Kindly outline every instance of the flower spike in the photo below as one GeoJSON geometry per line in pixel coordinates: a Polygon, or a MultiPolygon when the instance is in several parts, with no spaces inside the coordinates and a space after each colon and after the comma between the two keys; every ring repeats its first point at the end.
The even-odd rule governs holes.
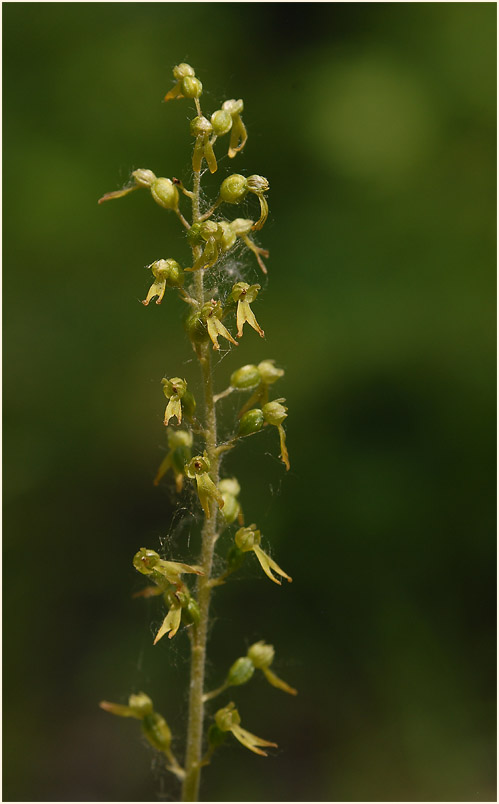
{"type": "Polygon", "coordinates": [[[260,738],[244,729],[240,725],[240,715],[232,702],[225,707],[217,711],[215,715],[215,721],[217,726],[220,731],[225,732],[230,731],[240,743],[254,753],[263,756],[267,756],[267,753],[260,748],[263,747],[277,747],[277,744],[260,738]]]}
{"type": "Polygon", "coordinates": [[[237,547],[243,553],[253,551],[256,556],[264,572],[271,581],[281,586],[281,581],[273,575],[272,570],[286,579],[291,582],[292,578],[269,556],[260,548],[261,536],[260,530],[256,530],[256,525],[253,524],[247,527],[243,527],[238,530],[235,535],[235,543],[237,547]]]}
{"type": "Polygon", "coordinates": [[[259,325],[253,312],[250,305],[256,298],[261,287],[259,284],[249,285],[244,282],[238,282],[233,287],[231,294],[233,300],[237,302],[237,315],[238,337],[242,337],[243,333],[243,326],[246,321],[261,337],[264,337],[264,332],[259,325]]]}

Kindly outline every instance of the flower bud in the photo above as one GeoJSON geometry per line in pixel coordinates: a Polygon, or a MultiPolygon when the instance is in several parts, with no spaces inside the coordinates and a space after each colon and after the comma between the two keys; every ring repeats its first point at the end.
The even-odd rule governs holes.
{"type": "Polygon", "coordinates": [[[201,344],[209,340],[209,335],[207,330],[206,323],[201,319],[199,311],[193,311],[187,318],[185,322],[185,329],[191,341],[195,344],[201,344]]]}
{"type": "Polygon", "coordinates": [[[157,565],[160,560],[160,558],[157,552],[143,547],[135,555],[133,559],[133,565],[137,571],[148,576],[152,571],[157,565]]]}
{"type": "Polygon", "coordinates": [[[226,492],[221,492],[221,495],[224,501],[224,505],[222,509],[222,515],[227,525],[232,524],[239,516],[241,508],[237,498],[233,495],[226,492]]]}
{"type": "Polygon", "coordinates": [[[150,186],[152,197],[161,206],[166,209],[176,210],[178,207],[178,192],[177,188],[170,179],[162,177],[156,179],[150,186]]]}
{"type": "Polygon", "coordinates": [[[181,92],[184,96],[184,97],[192,99],[201,97],[202,91],[202,84],[200,80],[193,76],[186,76],[181,80],[180,85],[181,92]]]}
{"type": "Polygon", "coordinates": [[[227,133],[231,128],[233,123],[231,114],[226,109],[221,109],[214,112],[211,117],[211,122],[215,136],[222,136],[227,133]]]}
{"type": "Polygon", "coordinates": [[[241,236],[249,234],[251,232],[253,224],[253,220],[240,218],[237,218],[232,221],[230,225],[232,229],[237,236],[241,236]]]}
{"type": "Polygon", "coordinates": [[[156,177],[154,173],[150,170],[146,169],[138,169],[134,171],[133,170],[132,175],[136,184],[141,187],[150,187],[155,180],[156,182],[156,177]]]}
{"type": "Polygon", "coordinates": [[[153,712],[145,716],[142,722],[142,726],[143,732],[146,738],[151,745],[158,750],[164,752],[170,750],[172,734],[164,718],[159,713],[153,712]]]}
{"type": "Polygon", "coordinates": [[[190,123],[190,132],[192,136],[199,136],[208,135],[212,133],[213,129],[212,125],[206,117],[202,116],[196,116],[190,123]]]}
{"type": "Polygon", "coordinates": [[[232,174],[223,181],[220,190],[220,197],[224,202],[236,204],[243,200],[248,191],[247,179],[240,174],[232,174]]]}
{"type": "Polygon", "coordinates": [[[190,596],[187,604],[183,610],[183,615],[186,620],[188,624],[192,624],[197,625],[200,620],[200,612],[199,607],[195,599],[190,596]]]}
{"type": "Polygon", "coordinates": [[[219,485],[219,489],[222,494],[226,493],[236,497],[240,494],[241,488],[239,483],[236,478],[225,478],[220,481],[219,485]]]}
{"type": "Polygon", "coordinates": [[[241,436],[246,436],[257,432],[262,429],[265,420],[262,410],[255,408],[244,413],[239,422],[238,435],[241,436]]]}
{"type": "Polygon", "coordinates": [[[181,63],[173,68],[173,75],[175,79],[179,81],[183,78],[188,76],[193,77],[195,76],[195,72],[193,68],[189,64],[185,63],[181,63]]]}
{"type": "Polygon", "coordinates": [[[246,656],[238,659],[234,662],[229,671],[227,678],[227,685],[232,686],[237,686],[248,682],[254,673],[255,667],[251,659],[246,656]]]}
{"type": "Polygon", "coordinates": [[[252,364],[248,364],[241,367],[232,373],[230,380],[230,385],[234,388],[241,390],[244,390],[252,388],[258,385],[261,379],[259,368],[252,364]]]}
{"type": "Polygon", "coordinates": [[[236,242],[237,238],[237,234],[233,230],[230,223],[224,221],[220,221],[219,225],[222,230],[221,244],[224,252],[228,251],[236,242]]]}
{"type": "Polygon", "coordinates": [[[153,704],[151,699],[145,693],[141,692],[139,693],[130,695],[129,700],[129,707],[135,711],[140,718],[142,718],[153,713],[153,704]]]}
{"type": "Polygon", "coordinates": [[[273,646],[262,641],[260,641],[253,644],[247,651],[247,655],[257,669],[268,668],[274,659],[275,652],[273,646]]]}
{"type": "Polygon", "coordinates": [[[258,369],[262,382],[267,385],[273,384],[277,379],[281,378],[284,374],[284,370],[276,368],[274,360],[264,360],[258,364],[258,369]]]}
{"type": "Polygon", "coordinates": [[[168,445],[171,450],[184,446],[191,447],[193,442],[193,436],[192,432],[184,430],[169,430],[167,438],[168,440],[168,445]]]}
{"type": "Polygon", "coordinates": [[[262,406],[262,412],[266,422],[272,425],[276,426],[282,423],[287,416],[287,408],[282,405],[279,400],[275,400],[262,406]]]}

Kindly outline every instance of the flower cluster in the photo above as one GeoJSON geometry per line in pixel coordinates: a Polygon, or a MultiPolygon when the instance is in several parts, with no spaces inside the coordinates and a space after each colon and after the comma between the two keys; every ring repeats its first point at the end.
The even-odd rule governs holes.
{"type": "Polygon", "coordinates": [[[133,567],[150,582],[133,596],[143,598],[160,597],[167,610],[153,640],[155,645],[167,634],[170,641],[184,625],[192,646],[192,669],[185,769],[180,766],[171,751],[172,734],[164,718],[155,711],[151,700],[145,693],[130,696],[127,706],[103,701],[100,707],[115,715],[140,719],[147,741],[166,756],[168,769],[183,781],[182,800],[196,801],[200,771],[229,733],[253,753],[266,756],[264,748],[277,746],[244,729],[234,702],[218,710],[208,733],[208,752],[200,756],[203,704],[227,688],[243,685],[259,670],[271,685],[293,696],[297,691],[269,669],[274,659],[274,647],[259,640],[231,665],[221,687],[209,694],[203,691],[204,666],[199,668],[200,657],[204,663],[210,594],[243,564],[246,554],[253,553],[266,576],[276,585],[293,580],[261,546],[262,536],[254,523],[246,526],[240,498],[241,486],[235,477],[221,477],[221,465],[225,452],[239,448],[243,440],[269,426],[279,431],[281,461],[289,471],[290,465],[283,423],[288,416],[284,398],[271,398],[271,388],[285,373],[270,359],[233,370],[227,390],[213,394],[213,359],[218,353],[238,346],[243,337],[265,337],[260,310],[263,290],[261,284],[243,281],[231,260],[235,250],[251,252],[261,272],[267,276],[268,251],[255,242],[268,218],[269,179],[257,173],[232,173],[219,181],[211,200],[205,201],[200,189],[203,172],[214,174],[219,170],[220,144],[225,142],[225,152],[231,160],[245,148],[249,136],[243,121],[243,99],[226,99],[210,114],[202,110],[203,85],[192,66],[183,62],[173,68],[173,85],[165,94],[164,101],[188,100],[195,107],[189,121],[189,133],[193,140],[192,163],[193,181],[191,189],[174,177],[157,176],[149,167],[134,170],[126,186],[101,196],[99,203],[122,198],[142,189],[161,208],[179,218],[190,253],[188,259],[171,251],[147,264],[153,279],[141,304],[150,312],[176,294],[188,309],[183,326],[199,365],[202,381],[201,415],[186,377],[166,375],[160,382],[166,402],[163,419],[168,448],[153,480],[156,486],[170,478],[177,493],[186,496],[193,519],[204,518],[198,564],[164,559],[154,550],[142,546],[133,557],[133,567]],[[217,427],[218,403],[232,393],[248,393],[247,399],[228,425],[229,440],[221,441],[217,427]],[[214,560],[217,542],[225,540],[226,569],[218,578],[212,569],[223,561],[223,552],[214,560]]]}

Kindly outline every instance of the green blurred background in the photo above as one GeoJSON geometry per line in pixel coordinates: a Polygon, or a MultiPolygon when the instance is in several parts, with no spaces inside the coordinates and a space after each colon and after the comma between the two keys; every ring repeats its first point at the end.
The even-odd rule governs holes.
{"type": "MultiPolygon", "coordinates": [[[[241,346],[216,364],[216,388],[241,364],[274,357],[287,370],[277,389],[290,406],[287,428],[292,467],[287,475],[279,461],[276,431],[250,439],[226,459],[225,472],[239,475],[247,521],[257,521],[278,561],[295,579],[281,589],[267,581],[253,561],[215,597],[208,683],[219,684],[227,666],[261,637],[276,645],[275,670],[300,691],[294,700],[257,679],[234,694],[246,728],[280,744],[274,758],[260,759],[233,743],[221,750],[202,778],[204,800],[495,800],[495,121],[496,7],[489,3],[356,4],[22,3],[4,4],[4,800],[173,800],[179,792],[138,736],[137,723],[111,717],[97,708],[99,699],[126,701],[129,692],[145,689],[179,735],[186,710],[187,635],[151,646],[160,615],[156,603],[130,599],[142,584],[130,561],[139,546],[157,547],[171,537],[179,560],[193,558],[198,544],[193,516],[180,523],[170,485],[151,485],[165,447],[161,377],[181,374],[194,383],[197,372],[180,324],[184,306],[171,293],[160,307],[140,305],[151,280],[144,266],[159,257],[189,258],[178,222],[143,193],[98,208],[97,197],[124,184],[134,167],[190,181],[189,101],[162,104],[174,63],[190,61],[206,86],[202,104],[210,114],[225,98],[244,97],[249,140],[242,157],[221,160],[214,188],[229,170],[263,174],[270,180],[270,217],[259,241],[270,249],[269,277],[255,309],[267,339],[248,331],[241,346]]],[[[263,280],[251,256],[248,281],[263,280]]],[[[255,215],[254,198],[235,214],[255,215]]]]}

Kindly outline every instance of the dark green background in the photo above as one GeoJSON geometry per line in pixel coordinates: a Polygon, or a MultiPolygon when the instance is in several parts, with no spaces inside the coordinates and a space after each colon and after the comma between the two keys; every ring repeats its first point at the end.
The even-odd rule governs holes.
{"type": "MultiPolygon", "coordinates": [[[[178,375],[197,381],[192,352],[182,330],[183,305],[170,293],[161,306],[140,306],[151,280],[144,266],[162,256],[187,261],[189,253],[176,219],[141,193],[98,208],[97,197],[122,185],[135,167],[190,181],[189,101],[162,104],[174,63],[190,61],[205,85],[202,107],[211,113],[225,98],[244,97],[249,140],[242,157],[221,160],[214,188],[229,170],[263,174],[270,180],[270,218],[259,239],[270,251],[269,278],[254,309],[267,339],[248,331],[240,347],[216,365],[216,385],[221,390],[236,366],[273,356],[287,370],[275,393],[287,397],[291,472],[282,471],[275,430],[248,440],[226,460],[225,470],[239,476],[247,521],[257,521],[276,559],[295,579],[281,589],[267,581],[254,561],[215,597],[208,683],[219,684],[228,665],[258,638],[276,645],[276,671],[300,690],[295,700],[257,680],[234,693],[245,727],[280,744],[273,758],[259,759],[230,740],[203,776],[205,800],[494,800],[495,785],[495,5],[483,3],[361,4],[22,3],[4,5],[4,800],[151,800],[177,797],[177,788],[139,739],[137,723],[111,717],[96,707],[101,698],[125,702],[130,691],[145,689],[180,736],[185,709],[188,665],[186,633],[152,647],[152,635],[161,615],[156,603],[130,599],[142,584],[130,561],[139,546],[157,547],[172,534],[177,559],[192,560],[198,545],[193,517],[172,526],[173,496],[169,485],[151,486],[165,447],[160,377],[178,375]]],[[[249,282],[263,279],[249,256],[249,282]]],[[[235,214],[253,215],[252,199],[235,214]]]]}

